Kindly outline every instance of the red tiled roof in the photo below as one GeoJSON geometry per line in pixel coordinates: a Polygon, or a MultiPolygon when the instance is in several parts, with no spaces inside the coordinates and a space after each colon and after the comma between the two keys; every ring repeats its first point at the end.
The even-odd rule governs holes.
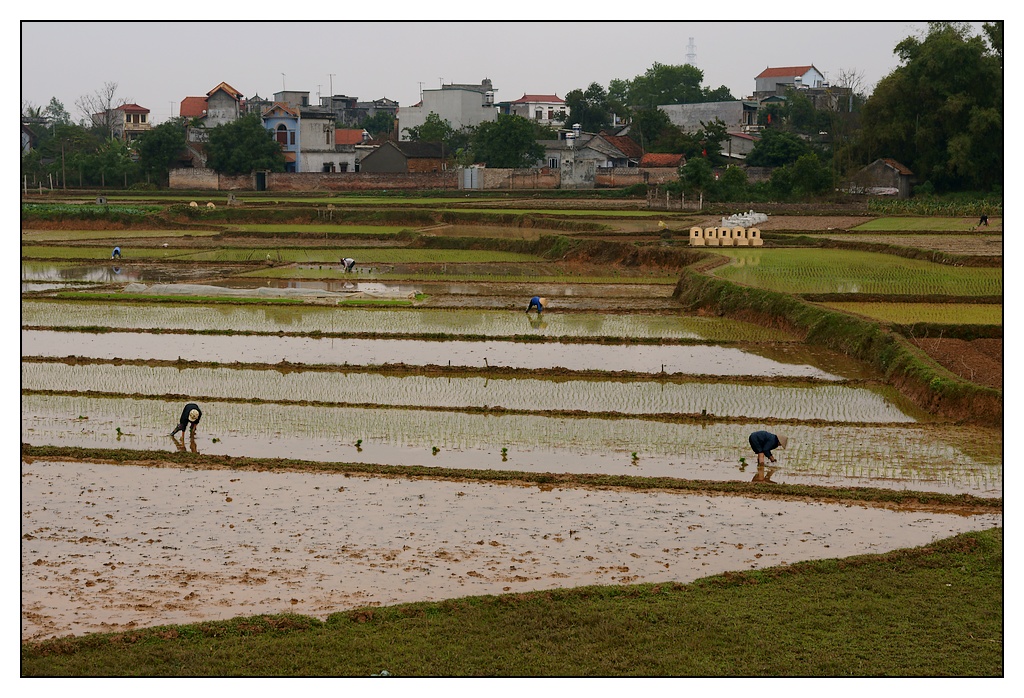
{"type": "Polygon", "coordinates": [[[899,162],[889,158],[882,158],[883,162],[895,169],[902,175],[913,175],[913,172],[908,168],[899,162]]]}
{"type": "Polygon", "coordinates": [[[199,118],[204,116],[207,111],[207,97],[187,97],[182,100],[179,110],[180,117],[191,118],[199,118]]]}
{"type": "Polygon", "coordinates": [[[361,144],[363,141],[363,129],[341,129],[339,128],[335,130],[335,144],[338,145],[361,144]]]}
{"type": "Polygon", "coordinates": [[[648,153],[643,155],[639,162],[639,167],[678,167],[685,162],[685,156],[681,154],[661,153],[648,153]]]}
{"type": "Polygon", "coordinates": [[[521,98],[511,102],[512,104],[523,103],[564,103],[564,100],[556,95],[540,95],[524,94],[521,98]]]}
{"type": "Polygon", "coordinates": [[[263,116],[266,116],[268,112],[278,109],[294,117],[298,117],[298,110],[291,108],[287,104],[280,102],[274,102],[263,111],[263,116]]]}
{"type": "Polygon", "coordinates": [[[786,67],[774,68],[766,68],[763,72],[756,76],[756,78],[783,77],[802,76],[814,67],[809,65],[807,66],[786,67]]]}
{"type": "Polygon", "coordinates": [[[627,136],[611,136],[602,134],[602,137],[608,142],[617,148],[628,158],[639,158],[643,156],[643,149],[637,143],[627,136]]]}
{"type": "Polygon", "coordinates": [[[219,90],[223,90],[226,92],[236,100],[242,98],[243,94],[225,82],[222,82],[207,93],[207,96],[211,96],[219,90]]]}
{"type": "Polygon", "coordinates": [[[123,104],[115,109],[120,110],[127,112],[140,113],[149,113],[150,110],[139,105],[132,103],[127,104],[123,104]]]}

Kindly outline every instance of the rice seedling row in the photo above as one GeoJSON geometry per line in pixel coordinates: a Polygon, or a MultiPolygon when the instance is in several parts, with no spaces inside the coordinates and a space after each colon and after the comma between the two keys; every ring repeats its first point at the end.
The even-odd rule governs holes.
{"type": "MultiPolygon", "coordinates": [[[[891,216],[889,217],[880,217],[863,223],[853,228],[854,231],[884,231],[888,232],[915,231],[956,231],[969,232],[976,228],[978,221],[977,217],[924,217],[902,216],[891,216]]],[[[1002,218],[991,218],[990,226],[997,225],[1001,227],[1002,218]]]]}
{"type": "Polygon", "coordinates": [[[1002,270],[997,268],[961,268],[870,252],[822,249],[732,250],[726,248],[717,252],[732,258],[731,263],[717,268],[713,273],[731,281],[776,291],[792,293],[860,293],[908,295],[917,294],[938,294],[964,296],[1002,295],[1002,270]]]}
{"type": "Polygon", "coordinates": [[[899,324],[927,323],[961,325],[1001,325],[1003,321],[1003,304],[923,303],[835,302],[821,304],[827,307],[867,317],[888,323],[899,324]]]}
{"type": "MultiPolygon", "coordinates": [[[[987,450],[969,454],[959,444],[968,435],[977,438],[977,428],[909,426],[817,426],[774,422],[677,424],[635,419],[572,418],[531,415],[485,415],[426,410],[239,403],[204,400],[204,414],[195,447],[198,453],[239,457],[294,458],[326,462],[429,466],[470,470],[616,474],[708,480],[735,480],[754,473],[746,464],[754,460],[745,439],[752,429],[767,427],[789,435],[790,448],[776,452],[781,465],[774,480],[781,483],[863,486],[999,496],[1002,484],[1002,462],[999,444],[990,444],[987,450]]],[[[177,420],[180,400],[27,394],[23,396],[22,441],[30,445],[163,451],[192,448],[188,439],[176,442],[167,436],[177,420]]],[[[999,442],[997,429],[985,433],[999,442]]]]}
{"type": "Polygon", "coordinates": [[[22,363],[21,390],[161,396],[174,395],[188,398],[359,405],[371,405],[532,412],[585,412],[628,415],[689,415],[716,418],[819,420],[835,423],[911,423],[928,416],[897,399],[893,391],[841,385],[747,385],[734,383],[558,380],[527,378],[457,377],[412,375],[390,376],[367,372],[326,373],[315,371],[287,371],[199,367],[181,368],[128,365],[43,363],[28,361],[22,363]]]}
{"type": "Polygon", "coordinates": [[[1003,235],[971,235],[967,236],[947,234],[943,235],[916,234],[899,236],[889,235],[857,234],[828,234],[814,237],[821,237],[826,239],[855,242],[865,242],[919,248],[960,255],[999,256],[1003,255],[1003,235]]]}

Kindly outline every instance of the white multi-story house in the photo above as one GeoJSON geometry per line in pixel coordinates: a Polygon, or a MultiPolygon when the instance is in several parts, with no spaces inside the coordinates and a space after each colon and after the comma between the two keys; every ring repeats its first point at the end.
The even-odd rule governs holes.
{"type": "Polygon", "coordinates": [[[420,102],[409,107],[400,107],[397,114],[399,136],[400,140],[410,140],[406,129],[418,128],[423,125],[430,113],[434,113],[457,130],[467,127],[474,127],[486,121],[493,121],[497,119],[498,112],[494,100],[494,90],[490,79],[484,79],[479,85],[463,84],[442,84],[440,88],[423,90],[420,102]]]}
{"type": "Polygon", "coordinates": [[[766,97],[778,95],[784,95],[787,89],[814,88],[821,88],[827,86],[825,76],[816,68],[812,65],[787,67],[767,68],[755,77],[755,89],[754,96],[755,100],[760,100],[766,97]]]}
{"type": "Polygon", "coordinates": [[[511,102],[503,102],[499,105],[501,113],[517,115],[545,125],[562,126],[565,122],[565,117],[569,114],[564,101],[556,95],[545,95],[525,94],[520,98],[511,102]]]}

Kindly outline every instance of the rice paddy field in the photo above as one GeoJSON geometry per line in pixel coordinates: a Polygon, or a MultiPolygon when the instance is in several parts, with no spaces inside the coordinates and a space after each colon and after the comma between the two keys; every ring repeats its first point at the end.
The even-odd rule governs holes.
{"type": "MultiPolygon", "coordinates": [[[[695,579],[709,574],[918,545],[959,532],[1002,525],[1001,508],[985,513],[928,503],[930,497],[1002,498],[1003,425],[962,424],[928,412],[867,364],[807,342],[792,330],[757,320],[690,312],[671,296],[685,266],[686,241],[648,235],[663,217],[682,230],[691,217],[617,207],[571,208],[513,200],[492,207],[458,198],[343,197],[345,206],[455,208],[479,218],[456,226],[242,223],[197,230],[23,230],[21,267],[22,639],[33,640],[265,613],[303,613],[319,617],[368,606],[588,585],[695,579]],[[576,237],[604,246],[591,260],[505,251],[510,240],[574,234],[488,223],[496,212],[600,222],[576,237]],[[760,428],[790,437],[771,468],[758,468],[746,437],[760,428]],[[495,241],[469,249],[434,249],[410,244],[419,235],[495,241]],[[197,402],[204,413],[194,434],[170,435],[186,402],[197,402]],[[638,263],[619,245],[656,250],[638,263]],[[547,299],[543,313],[524,311],[534,294],[547,299]],[[879,498],[905,494],[916,504],[884,505],[879,498]],[[339,270],[345,256],[358,260],[354,273],[339,270]],[[115,243],[122,245],[123,259],[108,259],[115,243]]],[[[752,250],[715,249],[730,260],[710,273],[733,282],[793,294],[865,294],[821,306],[890,324],[1001,325],[1002,304],[971,300],[1002,295],[1001,268],[958,267],[876,253],[773,246],[752,250]],[[930,295],[957,302],[908,302],[906,297],[930,295]]],[[[918,229],[953,237],[962,223],[935,219],[918,229]]],[[[289,198],[289,205],[342,205],[340,197],[289,198]]],[[[864,231],[910,230],[903,218],[864,231]]],[[[273,196],[250,199],[271,208],[273,196]]]]}
{"type": "Polygon", "coordinates": [[[753,249],[749,250],[722,248],[717,253],[729,257],[730,263],[715,270],[715,275],[733,282],[775,291],[802,294],[827,294],[834,293],[896,295],[998,296],[1002,294],[1002,268],[957,267],[873,252],[826,249],[753,249]]]}

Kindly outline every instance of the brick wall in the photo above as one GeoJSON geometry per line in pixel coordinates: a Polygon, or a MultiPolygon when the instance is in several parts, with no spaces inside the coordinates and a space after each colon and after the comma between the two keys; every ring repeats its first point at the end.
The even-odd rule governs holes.
{"type": "Polygon", "coordinates": [[[456,171],[433,173],[372,173],[368,172],[350,173],[270,173],[267,177],[267,190],[300,192],[313,191],[340,191],[398,189],[404,190],[427,189],[456,189],[458,181],[456,171]]]}
{"type": "Polygon", "coordinates": [[[640,168],[616,167],[614,168],[597,168],[595,176],[595,187],[601,188],[602,187],[619,188],[626,187],[646,181],[640,168]]]}
{"type": "Polygon", "coordinates": [[[560,186],[561,179],[559,171],[546,168],[534,169],[488,168],[480,168],[479,173],[481,180],[481,189],[492,190],[556,189],[560,186]]]}

